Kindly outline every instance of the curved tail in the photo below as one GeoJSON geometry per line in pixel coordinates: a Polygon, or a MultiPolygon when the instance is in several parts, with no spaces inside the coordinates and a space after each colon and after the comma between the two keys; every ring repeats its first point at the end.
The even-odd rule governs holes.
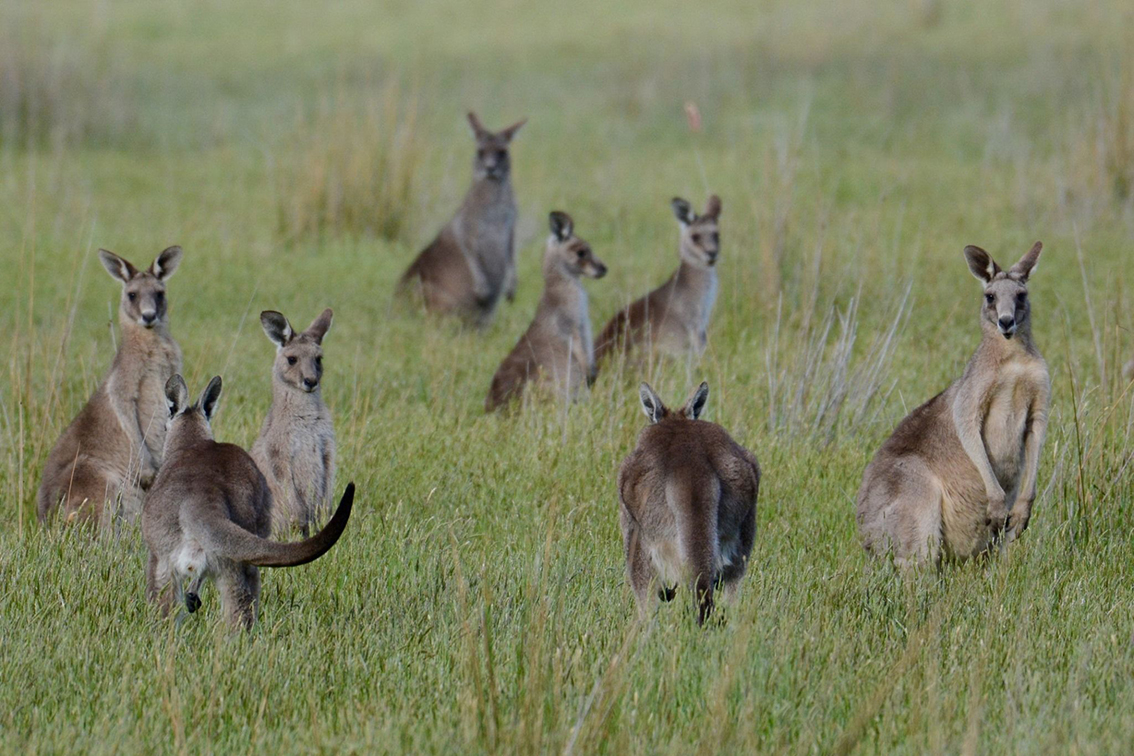
{"type": "Polygon", "coordinates": [[[344,531],[351,513],[354,495],[354,483],[349,483],[332,518],[316,535],[301,541],[290,543],[280,543],[257,536],[228,519],[203,523],[204,536],[209,542],[209,549],[228,559],[257,566],[272,567],[287,567],[303,565],[321,557],[335,545],[344,531]]]}

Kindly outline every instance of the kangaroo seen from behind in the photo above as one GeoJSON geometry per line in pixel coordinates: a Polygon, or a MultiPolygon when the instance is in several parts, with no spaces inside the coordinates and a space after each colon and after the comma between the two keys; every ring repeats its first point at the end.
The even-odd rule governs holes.
{"type": "Polygon", "coordinates": [[[681,229],[679,245],[680,265],[665,283],[618,312],[604,328],[596,342],[596,361],[601,364],[602,360],[613,352],[625,353],[644,346],[667,354],[701,356],[707,344],[707,329],[718,291],[718,278],[716,267],[720,252],[719,219],[722,204],[718,196],[711,195],[701,216],[695,214],[690,203],[682,198],[674,198],[671,204],[681,229]]]}
{"type": "Polygon", "coordinates": [[[106,250],[99,250],[100,260],[110,275],[122,284],[118,318],[122,337],[108,374],[54,446],[45,463],[42,481],[37,496],[38,519],[45,523],[60,505],[66,521],[109,524],[113,514],[131,522],[141,511],[142,491],[152,483],[162,460],[166,416],[164,386],[169,377],[181,369],[181,351],[170,332],[166,283],[176,270],[183,254],[180,247],[173,246],[163,251],[147,270],[139,271],[130,262],[106,250]],[[115,510],[105,508],[109,502],[115,510]]]}
{"type": "Polygon", "coordinates": [[[1034,504],[1039,456],[1046,430],[1050,397],[1050,380],[1047,367],[1032,339],[1028,279],[1035,270],[1042,246],[1039,242],[1011,268],[1003,271],[983,249],[971,246],[964,249],[970,270],[983,284],[980,314],[982,340],[960,378],[940,394],[913,411],[899,425],[866,468],[857,503],[857,523],[866,549],[879,555],[891,552],[900,566],[937,563],[944,557],[966,559],[983,553],[1001,537],[1011,542],[1028,526],[1034,504]]]}
{"type": "Polygon", "coordinates": [[[457,314],[479,327],[489,324],[501,294],[512,302],[517,284],[514,242],[514,230],[517,212],[511,181],[509,147],[515,134],[525,121],[520,121],[498,132],[488,132],[473,112],[468,117],[476,143],[472,184],[455,216],[445,225],[431,244],[422,251],[401,278],[401,289],[419,288],[427,310],[435,313],[457,314]]]}
{"type": "Polygon", "coordinates": [[[584,387],[592,384],[596,375],[587,295],[580,277],[601,278],[607,273],[606,266],[595,256],[590,245],[574,234],[573,221],[566,213],[554,211],[549,218],[551,232],[543,260],[544,291],[532,323],[496,371],[485,403],[486,411],[491,412],[519,397],[528,382],[538,380],[551,386],[556,395],[566,401],[573,401],[584,387]]]}
{"type": "Polygon", "coordinates": [[[269,540],[272,496],[264,476],[250,456],[240,446],[214,442],[210,424],[221,390],[221,378],[213,378],[196,404],[189,405],[186,385],[180,375],[174,375],[167,383],[169,422],[164,463],[145,501],[141,525],[149,553],[147,572],[147,595],[167,614],[182,601],[191,613],[201,606],[199,594],[204,579],[211,578],[217,583],[227,620],[234,627],[250,628],[255,620],[260,592],[259,566],[296,566],[318,559],[336,543],[346,527],[352,509],[354,486],[349,484],[332,519],[314,538],[292,543],[277,543],[269,540]]]}
{"type": "Polygon", "coordinates": [[[274,528],[279,534],[298,528],[305,538],[314,524],[329,507],[334,488],[335,458],[335,439],[332,419],[321,393],[323,366],[322,340],[332,324],[333,312],[327,308],[305,331],[297,333],[281,313],[274,311],[261,312],[261,324],[268,337],[277,347],[272,373],[273,401],[251,454],[268,482],[273,498],[272,516],[274,528]]]}
{"type": "Polygon", "coordinates": [[[648,612],[653,591],[665,602],[674,598],[674,585],[684,583],[692,589],[699,606],[698,622],[702,624],[712,611],[717,583],[733,590],[746,571],[755,536],[757,500],[761,473],[756,457],[734,441],[720,425],[698,419],[708,398],[708,386],[703,382],[680,411],[670,412],[646,383],[640,386],[640,402],[651,424],[641,431],[636,449],[623,461],[618,478],[620,519],[629,579],[643,616],[648,612]]]}

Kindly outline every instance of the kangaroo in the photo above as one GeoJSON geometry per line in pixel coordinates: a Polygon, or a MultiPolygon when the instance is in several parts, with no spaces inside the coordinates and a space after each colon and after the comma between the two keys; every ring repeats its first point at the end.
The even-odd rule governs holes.
{"type": "Polygon", "coordinates": [[[273,400],[259,437],[251,449],[251,455],[265,476],[272,494],[273,503],[272,516],[274,529],[280,534],[297,527],[306,538],[311,526],[328,510],[334,486],[335,460],[335,439],[331,415],[321,396],[322,358],[322,340],[332,324],[333,312],[327,308],[303,333],[296,333],[283,315],[275,311],[263,311],[260,317],[265,334],[277,347],[272,376],[273,400]]]}
{"type": "Polygon", "coordinates": [[[1013,542],[1028,526],[1035,497],[1039,455],[1045,437],[1050,397],[1050,380],[1046,364],[1032,340],[1027,281],[1035,269],[1043,245],[1039,242],[1006,272],[983,250],[974,246],[964,248],[969,268],[984,286],[980,315],[982,339],[959,380],[904,418],[865,470],[857,501],[857,523],[866,550],[876,555],[891,553],[900,567],[940,562],[943,556],[964,560],[984,553],[997,541],[1013,542]]]}
{"type": "Polygon", "coordinates": [[[118,315],[122,339],[107,376],[55,444],[46,461],[37,499],[38,519],[45,524],[60,505],[67,522],[108,525],[117,517],[133,522],[141,511],[142,490],[150,486],[161,462],[165,435],[165,411],[164,386],[169,377],[181,369],[182,354],[169,329],[166,283],[180,265],[182,249],[173,245],[162,252],[146,271],[138,271],[130,262],[106,250],[99,250],[100,260],[110,275],[123,284],[118,315]],[[114,512],[104,507],[109,501],[114,512]]]}
{"type": "Polygon", "coordinates": [[[485,404],[486,412],[493,412],[521,395],[526,383],[538,379],[550,382],[565,401],[574,401],[584,384],[591,387],[596,376],[587,294],[580,281],[581,276],[598,279],[606,274],[607,268],[594,254],[589,244],[574,234],[573,220],[565,212],[553,211],[549,220],[551,230],[543,261],[544,291],[531,324],[495,373],[485,404]]]}
{"type": "Polygon", "coordinates": [[[509,145],[526,118],[499,132],[489,132],[471,111],[468,116],[476,143],[472,184],[456,214],[426,249],[421,252],[399,281],[401,290],[419,287],[427,310],[431,312],[460,315],[478,327],[485,327],[491,320],[501,294],[513,302],[517,284],[514,243],[514,230],[517,212],[511,183],[509,145]]]}
{"type": "Polygon", "coordinates": [[[665,283],[618,312],[603,329],[596,343],[596,361],[600,363],[608,355],[616,350],[627,353],[640,344],[668,354],[701,356],[707,344],[707,329],[718,290],[718,276],[715,268],[719,255],[719,219],[721,204],[720,198],[713,194],[708,200],[704,214],[697,216],[689,202],[675,197],[671,204],[681,229],[679,248],[681,264],[665,283]]]}
{"type": "Polygon", "coordinates": [[[629,579],[643,617],[649,610],[652,590],[665,602],[674,599],[676,584],[684,581],[691,587],[699,605],[698,624],[703,624],[713,609],[714,590],[719,582],[732,593],[745,573],[755,536],[757,499],[761,473],[756,457],[738,443],[719,425],[699,419],[708,398],[708,386],[703,381],[682,409],[675,413],[668,410],[648,384],[640,384],[640,401],[650,423],[641,432],[635,450],[623,461],[618,477],[620,519],[629,579]]]}
{"type": "Polygon", "coordinates": [[[221,377],[213,377],[197,403],[189,405],[186,384],[179,374],[168,380],[165,392],[169,409],[165,461],[145,501],[141,526],[148,549],[147,595],[167,616],[177,602],[193,613],[202,605],[198,594],[205,578],[216,579],[225,615],[231,627],[250,629],[255,621],[260,591],[259,566],[286,567],[313,562],[336,544],[347,524],[353,504],[354,485],[348,484],[336,512],[327,525],[312,538],[294,543],[277,543],[266,539],[270,530],[271,492],[265,479],[250,455],[236,445],[214,442],[210,424],[221,390],[221,377]]]}

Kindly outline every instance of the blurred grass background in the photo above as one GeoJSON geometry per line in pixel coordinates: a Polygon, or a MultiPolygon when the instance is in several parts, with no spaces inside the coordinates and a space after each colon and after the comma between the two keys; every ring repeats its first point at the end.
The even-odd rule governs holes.
{"type": "Polygon", "coordinates": [[[1134,349],[1134,14],[1126,2],[1015,1],[620,3],[308,3],[2,2],[0,6],[0,313],[7,379],[0,386],[0,749],[7,751],[851,752],[1119,752],[1134,742],[1133,394],[1118,373],[1134,349]],[[333,306],[324,393],[337,421],[341,479],[360,485],[357,509],[345,540],[318,564],[265,575],[261,623],[248,638],[228,635],[210,590],[203,611],[180,627],[159,620],[143,600],[142,540],[133,530],[97,538],[40,530],[33,517],[40,464],[110,364],[117,287],[93,260],[100,245],[143,265],[174,242],[187,254],[170,287],[172,322],[194,393],[216,372],[225,377],[217,437],[250,446],[270,400],[271,345],[257,327],[259,309],[279,309],[298,324],[333,306]],[[856,542],[853,501],[864,464],[900,417],[956,377],[978,341],[979,290],[961,259],[964,244],[978,243],[1009,264],[1039,238],[1046,246],[1032,289],[1035,335],[1054,376],[1053,412],[1032,528],[1000,558],[906,579],[868,561],[856,542]],[[700,632],[680,601],[639,627],[623,576],[614,476],[643,422],[634,387],[644,377],[676,405],[703,376],[711,385],[708,415],[756,452],[764,468],[753,569],[721,626],[700,632]],[[506,420],[480,412],[493,370],[526,325],[540,293],[539,265],[547,211],[565,209],[612,272],[588,286],[596,330],[622,304],[663,279],[676,264],[676,229],[667,201],[680,194],[700,206],[710,191],[723,196],[721,293],[702,364],[627,364],[603,372],[588,402],[572,408],[535,405],[506,420]],[[484,336],[422,318],[391,302],[392,282],[458,205],[469,178],[468,108],[494,127],[528,116],[512,150],[519,221],[520,292],[484,336]],[[694,102],[705,129],[691,134],[682,109],[694,102]]]}

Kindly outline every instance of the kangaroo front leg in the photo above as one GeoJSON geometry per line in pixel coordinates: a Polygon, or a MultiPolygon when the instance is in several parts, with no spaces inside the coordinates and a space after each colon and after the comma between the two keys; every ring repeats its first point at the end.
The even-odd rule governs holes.
{"type": "Polygon", "coordinates": [[[514,241],[514,231],[509,233],[506,252],[508,261],[505,273],[504,288],[504,293],[505,297],[509,303],[514,302],[518,282],[517,269],[515,260],[514,241]]]}
{"type": "Polygon", "coordinates": [[[994,533],[1002,531],[1007,518],[1007,510],[1005,500],[1005,493],[994,473],[981,435],[982,417],[980,406],[980,398],[984,393],[984,386],[965,388],[954,402],[953,417],[960,441],[966,453],[977,469],[985,486],[987,499],[987,514],[989,525],[994,533]]]}
{"type": "Polygon", "coordinates": [[[1046,435],[1047,415],[1046,390],[1044,395],[1037,397],[1030,412],[1029,422],[1024,442],[1024,466],[1018,489],[1017,498],[1008,514],[1007,525],[1007,541],[1012,542],[1028,527],[1036,494],[1039,455],[1046,435]]]}
{"type": "MultiPolygon", "coordinates": [[[[109,392],[110,404],[119,424],[126,436],[132,453],[137,453],[139,485],[147,489],[157,474],[157,464],[146,445],[137,408],[137,395],[125,395],[117,385],[111,385],[109,392]]],[[[129,462],[132,467],[135,460],[133,458],[129,462]]]]}

